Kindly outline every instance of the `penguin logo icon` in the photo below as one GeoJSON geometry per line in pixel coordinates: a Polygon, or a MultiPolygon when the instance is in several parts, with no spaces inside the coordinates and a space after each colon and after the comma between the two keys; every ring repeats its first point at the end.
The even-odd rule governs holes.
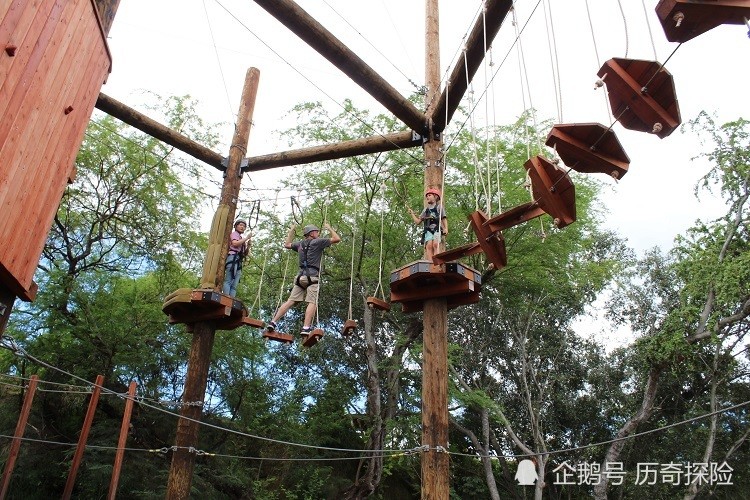
{"type": "Polygon", "coordinates": [[[538,478],[534,463],[531,459],[524,459],[519,463],[517,471],[514,478],[518,481],[519,485],[534,485],[534,483],[538,478]]]}

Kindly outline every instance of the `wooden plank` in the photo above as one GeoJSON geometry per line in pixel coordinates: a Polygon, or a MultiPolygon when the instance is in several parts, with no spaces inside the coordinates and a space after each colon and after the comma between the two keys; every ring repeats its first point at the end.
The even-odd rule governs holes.
{"type": "MultiPolygon", "coordinates": [[[[52,37],[57,30],[60,17],[66,7],[64,0],[50,0],[43,4],[32,21],[33,25],[29,29],[29,36],[27,36],[14,57],[12,69],[0,88],[0,116],[6,117],[13,115],[17,119],[15,110],[19,108],[24,99],[31,79],[34,75],[52,37]],[[33,36],[38,32],[38,36],[33,36]]],[[[0,123],[0,151],[3,149],[13,122],[4,118],[0,123]]]]}
{"type": "Polygon", "coordinates": [[[347,319],[345,323],[343,324],[341,332],[342,336],[347,337],[353,334],[356,330],[357,326],[357,322],[352,319],[347,319]]]}
{"type": "Polygon", "coordinates": [[[530,202],[515,207],[492,218],[486,221],[485,224],[493,232],[507,229],[547,213],[535,202],[530,202]]]}
{"type": "Polygon", "coordinates": [[[320,328],[316,328],[308,335],[303,335],[302,346],[309,348],[315,345],[322,339],[324,335],[324,331],[320,328]]]}
{"type": "Polygon", "coordinates": [[[505,241],[501,231],[492,231],[486,224],[488,219],[486,214],[481,211],[475,211],[470,216],[470,220],[471,226],[477,237],[478,243],[484,252],[486,257],[493,265],[498,270],[504,268],[507,264],[507,255],[505,245],[505,241]]]}
{"type": "Polygon", "coordinates": [[[464,257],[484,252],[478,242],[472,242],[453,249],[442,252],[433,256],[433,263],[438,265],[464,257]]]}
{"type": "MultiPolygon", "coordinates": [[[[69,8],[62,13],[60,22],[47,50],[30,82],[24,99],[16,110],[13,127],[13,136],[9,138],[2,151],[3,161],[8,165],[16,166],[14,178],[9,181],[0,192],[0,207],[5,196],[19,196],[19,193],[30,190],[33,196],[23,205],[33,206],[37,204],[34,197],[38,197],[37,184],[33,180],[39,177],[48,166],[38,167],[38,158],[44,154],[49,142],[54,140],[60,133],[59,124],[63,116],[61,112],[55,113],[55,109],[62,112],[65,95],[67,76],[71,67],[76,68],[80,61],[67,59],[78,51],[83,35],[75,33],[80,21],[80,10],[73,10],[81,1],[68,3],[69,8]],[[66,78],[61,78],[60,71],[61,67],[66,72],[66,78]]],[[[14,199],[13,206],[18,203],[14,199]]]]}
{"type": "MultiPolygon", "coordinates": [[[[49,180],[49,190],[45,198],[47,205],[46,209],[38,212],[36,223],[39,228],[48,231],[67,183],[67,173],[73,164],[79,148],[93,108],[94,102],[110,65],[109,56],[102,40],[98,37],[94,37],[88,51],[82,51],[82,67],[88,68],[83,72],[85,77],[74,90],[76,91],[69,100],[75,106],[73,111],[65,116],[65,122],[62,126],[63,131],[56,146],[45,154],[42,164],[52,163],[56,165],[55,172],[63,174],[49,180]]],[[[42,239],[37,247],[35,256],[27,252],[28,265],[35,267],[44,244],[42,239]]],[[[89,23],[93,22],[92,17],[86,17],[89,23]]],[[[58,113],[64,114],[62,110],[58,113]]]]}
{"type": "Polygon", "coordinates": [[[262,336],[268,340],[270,340],[290,344],[294,341],[294,336],[290,334],[283,333],[275,331],[265,331],[262,336]]]}
{"type": "MultiPolygon", "coordinates": [[[[6,47],[16,47],[15,55],[9,57],[6,52],[0,55],[0,89],[5,85],[11,86],[12,82],[9,77],[12,66],[16,65],[20,57],[24,40],[29,27],[39,8],[39,0],[34,0],[32,5],[23,0],[14,0],[10,2],[4,2],[0,4],[0,50],[5,50],[6,47]]],[[[0,122],[5,119],[5,112],[0,110],[0,122]]],[[[20,71],[20,67],[15,71],[20,71]]]]}

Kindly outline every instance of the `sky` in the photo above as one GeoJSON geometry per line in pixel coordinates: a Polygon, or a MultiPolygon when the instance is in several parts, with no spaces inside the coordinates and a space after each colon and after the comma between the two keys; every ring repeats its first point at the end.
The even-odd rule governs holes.
{"type": "MultiPolygon", "coordinates": [[[[477,125],[512,123],[527,106],[535,107],[539,121],[548,119],[564,123],[613,123],[603,89],[594,90],[595,75],[605,60],[617,57],[660,61],[673,76],[683,124],[703,110],[716,115],[718,123],[748,117],[750,106],[745,96],[750,48],[746,25],[723,25],[681,45],[667,41],[654,9],[657,0],[517,0],[514,24],[507,18],[472,86],[477,106],[473,115],[477,125]],[[522,30],[518,45],[515,32],[522,30]]],[[[143,104],[148,101],[144,91],[164,96],[189,94],[199,102],[198,111],[206,122],[223,122],[221,154],[226,155],[247,68],[258,68],[261,75],[248,151],[249,157],[287,150],[275,132],[294,126],[286,114],[294,105],[306,101],[320,101],[336,114],[345,99],[352,99],[357,107],[386,112],[383,107],[251,0],[122,0],[107,41],[113,58],[112,70],[102,92],[148,114],[143,104]]],[[[605,177],[606,226],[616,230],[640,253],[656,245],[668,250],[675,236],[683,232],[699,218],[706,220],[722,213],[722,202],[705,193],[699,202],[692,193],[695,183],[709,169],[707,163],[690,161],[701,152],[695,137],[676,131],[664,139],[614,124],[613,129],[631,160],[629,172],[618,182],[605,177]]],[[[424,82],[424,0],[297,0],[299,5],[354,51],[406,97],[424,82]]],[[[440,0],[441,74],[451,71],[483,2],[477,0],[440,0]]],[[[286,174],[282,168],[242,181],[266,185],[286,174]]]]}

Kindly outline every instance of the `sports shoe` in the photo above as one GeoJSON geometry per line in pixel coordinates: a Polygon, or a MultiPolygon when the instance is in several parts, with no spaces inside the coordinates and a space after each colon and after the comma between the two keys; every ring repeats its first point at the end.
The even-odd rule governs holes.
{"type": "Polygon", "coordinates": [[[307,327],[303,327],[301,333],[302,336],[306,336],[310,335],[313,330],[312,326],[305,326],[307,327]]]}
{"type": "Polygon", "coordinates": [[[271,321],[266,324],[266,329],[268,332],[272,332],[276,330],[277,324],[273,321],[271,321]]]}

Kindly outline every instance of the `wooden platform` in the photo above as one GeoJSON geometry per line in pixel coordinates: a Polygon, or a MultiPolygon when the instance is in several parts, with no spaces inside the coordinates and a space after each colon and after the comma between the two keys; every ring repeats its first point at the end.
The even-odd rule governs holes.
{"type": "Polygon", "coordinates": [[[386,311],[386,312],[390,310],[390,304],[386,301],[373,296],[367,298],[366,302],[370,308],[377,309],[382,311],[386,311]]]}
{"type": "Polygon", "coordinates": [[[241,301],[210,289],[197,289],[181,288],[165,297],[162,309],[165,314],[169,315],[169,323],[174,324],[183,323],[187,325],[188,331],[192,331],[192,325],[200,321],[212,321],[217,329],[232,330],[243,325],[258,328],[263,327],[263,322],[248,316],[247,309],[241,301]]]}
{"type": "Polygon", "coordinates": [[[745,18],[750,19],[750,0],[660,0],[655,9],[664,30],[667,39],[671,42],[685,42],[723,24],[745,24],[745,18]]]}
{"type": "Polygon", "coordinates": [[[342,325],[341,336],[347,337],[353,334],[356,330],[357,326],[357,322],[352,319],[347,319],[343,326],[342,325]]]}
{"type": "Polygon", "coordinates": [[[628,171],[630,160],[614,132],[610,128],[598,123],[584,123],[582,124],[560,124],[554,125],[549,133],[545,144],[554,148],[566,166],[583,173],[603,173],[611,176],[616,179],[622,178],[628,171]]]}
{"type": "Polygon", "coordinates": [[[420,260],[406,265],[391,272],[390,278],[391,302],[402,303],[403,312],[408,313],[424,310],[424,300],[446,298],[448,309],[459,306],[478,302],[480,297],[481,283],[481,274],[469,267],[457,262],[450,262],[438,267],[427,261],[420,260]]]}
{"type": "Polygon", "coordinates": [[[538,155],[528,160],[524,165],[528,172],[531,179],[533,196],[543,210],[553,218],[554,224],[557,228],[562,228],[574,222],[576,218],[575,187],[566,172],[545,158],[538,155]]]}
{"type": "Polygon", "coordinates": [[[271,331],[265,330],[262,335],[266,340],[274,341],[289,344],[293,343],[294,339],[293,335],[276,331],[271,331]]]}
{"type": "Polygon", "coordinates": [[[672,75],[656,61],[649,61],[619,58],[614,58],[605,62],[597,74],[602,78],[607,88],[609,100],[613,115],[627,129],[656,134],[660,138],[668,137],[679,125],[681,120],[672,75]]]}
{"type": "Polygon", "coordinates": [[[317,344],[321,340],[324,335],[324,331],[320,328],[316,328],[308,335],[303,335],[302,344],[305,347],[309,348],[317,344]]]}

